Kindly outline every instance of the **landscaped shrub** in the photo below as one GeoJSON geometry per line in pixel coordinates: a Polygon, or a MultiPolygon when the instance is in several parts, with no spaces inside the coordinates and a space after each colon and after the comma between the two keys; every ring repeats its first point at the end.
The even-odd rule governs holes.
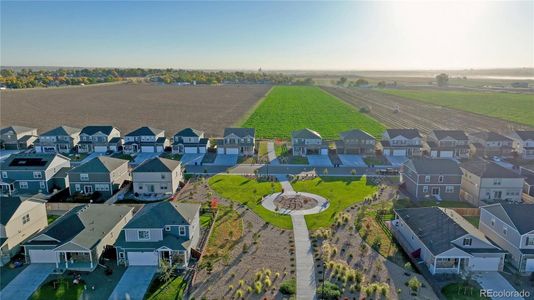
{"type": "Polygon", "coordinates": [[[255,276],[256,280],[261,280],[263,276],[263,275],[262,271],[259,271],[255,273],[255,276]]]}
{"type": "Polygon", "coordinates": [[[257,294],[260,294],[262,290],[263,286],[261,282],[260,281],[256,281],[254,285],[255,286],[255,290],[257,294]]]}
{"type": "Polygon", "coordinates": [[[271,280],[269,276],[265,276],[264,283],[264,284],[266,288],[266,289],[272,285],[272,284],[271,280]]]}
{"type": "Polygon", "coordinates": [[[281,283],[280,287],[280,291],[282,294],[289,295],[294,295],[296,292],[296,280],[292,278],[293,279],[286,280],[281,283]]]}
{"type": "Polygon", "coordinates": [[[422,284],[421,283],[416,276],[412,276],[408,282],[408,285],[412,291],[412,292],[417,293],[418,289],[420,288],[422,284]]]}
{"type": "Polygon", "coordinates": [[[239,287],[243,287],[245,285],[245,281],[243,280],[239,280],[238,285],[239,287]]]}
{"type": "Polygon", "coordinates": [[[278,272],[277,271],[274,275],[275,280],[279,278],[280,277],[280,273],[278,272]]]}
{"type": "Polygon", "coordinates": [[[341,291],[339,287],[335,284],[328,281],[326,281],[322,283],[317,292],[323,299],[334,300],[338,299],[341,295],[341,291]]]}
{"type": "Polygon", "coordinates": [[[240,289],[238,289],[235,294],[235,297],[239,299],[243,298],[244,296],[244,294],[242,290],[240,289]]]}

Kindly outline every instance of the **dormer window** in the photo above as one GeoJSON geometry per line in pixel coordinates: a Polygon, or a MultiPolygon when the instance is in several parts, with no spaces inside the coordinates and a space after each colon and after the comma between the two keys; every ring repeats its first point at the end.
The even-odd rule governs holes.
{"type": "Polygon", "coordinates": [[[464,246],[471,246],[472,244],[472,238],[464,238],[463,243],[464,246]]]}
{"type": "Polygon", "coordinates": [[[430,182],[431,177],[429,176],[425,176],[425,182],[428,182],[426,183],[430,182]]]}
{"type": "Polygon", "coordinates": [[[185,226],[180,226],[179,229],[179,235],[181,236],[185,236],[186,234],[186,230],[185,226]]]}

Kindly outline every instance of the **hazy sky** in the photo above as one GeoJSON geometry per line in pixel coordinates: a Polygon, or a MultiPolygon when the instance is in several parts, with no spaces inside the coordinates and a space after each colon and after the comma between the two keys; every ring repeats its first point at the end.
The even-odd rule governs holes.
{"type": "Polygon", "coordinates": [[[346,69],[410,69],[534,67],[534,1],[512,2],[260,2],[26,2],[8,2],[1,0],[1,65],[34,66],[89,66],[201,68],[216,69],[346,69]]]}

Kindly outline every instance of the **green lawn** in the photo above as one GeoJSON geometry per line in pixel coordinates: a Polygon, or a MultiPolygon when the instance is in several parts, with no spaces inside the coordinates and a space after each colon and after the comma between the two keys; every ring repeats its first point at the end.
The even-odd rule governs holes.
{"type": "Polygon", "coordinates": [[[312,230],[329,226],[333,224],[336,213],[342,211],[353,204],[362,202],[366,196],[370,195],[377,191],[377,186],[367,183],[366,177],[350,178],[326,177],[309,180],[298,181],[292,184],[295,191],[314,193],[322,196],[331,202],[328,209],[318,214],[308,215],[305,217],[309,229],[312,230]]]}
{"type": "Polygon", "coordinates": [[[60,215],[47,215],[48,224],[50,224],[60,217],[60,215]]]}
{"type": "Polygon", "coordinates": [[[48,282],[43,285],[37,290],[34,293],[30,299],[33,300],[47,300],[51,299],[74,300],[78,300],[83,292],[83,285],[76,285],[72,284],[69,280],[62,280],[54,286],[53,281],[48,282]]]}
{"type": "Polygon", "coordinates": [[[131,161],[135,160],[134,159],[131,155],[122,153],[114,153],[111,157],[125,160],[131,161]]]}
{"type": "Polygon", "coordinates": [[[202,228],[206,228],[210,226],[212,219],[213,216],[211,212],[207,212],[200,215],[200,224],[202,228]]]}
{"type": "Polygon", "coordinates": [[[150,300],[179,300],[183,299],[184,295],[183,295],[187,284],[186,283],[181,276],[177,276],[169,282],[165,284],[161,282],[158,278],[154,279],[145,296],[145,299],[150,300]]]}
{"type": "Polygon", "coordinates": [[[246,205],[258,215],[266,221],[278,227],[291,230],[292,226],[291,218],[286,215],[277,214],[266,209],[261,205],[261,200],[263,196],[276,192],[281,192],[281,187],[279,183],[261,182],[238,175],[217,175],[210,178],[208,182],[212,189],[224,198],[246,205]]]}
{"type": "Polygon", "coordinates": [[[478,228],[479,224],[480,217],[478,216],[463,216],[463,218],[464,218],[475,227],[478,228]]]}
{"type": "Polygon", "coordinates": [[[476,286],[470,285],[466,286],[460,283],[453,283],[443,287],[442,292],[447,300],[484,300],[489,298],[480,296],[480,288],[476,286]]]}
{"type": "Polygon", "coordinates": [[[444,106],[466,111],[494,117],[515,122],[534,126],[534,99],[533,95],[489,92],[442,91],[432,90],[385,90],[382,92],[402,97],[444,106]]]}
{"type": "Polygon", "coordinates": [[[260,138],[290,138],[291,131],[308,128],[318,131],[324,138],[331,139],[338,138],[341,131],[356,128],[364,130],[378,137],[384,131],[385,127],[373,118],[359,112],[358,109],[316,87],[306,86],[275,86],[267,97],[241,126],[246,127],[252,127],[256,129],[256,136],[260,138]]]}

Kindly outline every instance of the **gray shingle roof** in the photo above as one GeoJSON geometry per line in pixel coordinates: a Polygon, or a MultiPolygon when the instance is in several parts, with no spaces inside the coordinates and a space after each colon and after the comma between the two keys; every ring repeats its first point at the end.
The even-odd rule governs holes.
{"type": "Polygon", "coordinates": [[[151,127],[148,127],[144,126],[146,127],[141,127],[125,135],[128,136],[141,136],[158,135],[164,132],[164,130],[151,127]]]}
{"type": "Polygon", "coordinates": [[[116,169],[123,165],[128,163],[128,160],[119,159],[106,156],[98,156],[83,164],[70,170],[69,173],[106,173],[111,172],[116,169]]]}
{"type": "Polygon", "coordinates": [[[460,130],[432,130],[433,133],[439,141],[447,137],[450,137],[456,140],[468,140],[468,138],[464,131],[460,130]]]}
{"type": "Polygon", "coordinates": [[[482,207],[491,213],[507,224],[516,228],[518,232],[522,235],[534,230],[534,204],[504,204],[498,203],[482,207]]]}
{"type": "Polygon", "coordinates": [[[87,126],[82,129],[81,134],[93,135],[94,134],[98,132],[101,132],[107,135],[108,135],[112,132],[114,128],[113,126],[109,126],[103,125],[102,126],[96,125],[90,125],[92,126],[87,126]]]}
{"type": "Polygon", "coordinates": [[[190,225],[200,208],[200,204],[186,203],[179,203],[166,201],[157,203],[145,205],[132,219],[124,228],[162,228],[167,225],[190,225]]]}
{"type": "Polygon", "coordinates": [[[372,135],[362,130],[358,129],[352,129],[354,130],[345,131],[340,133],[341,140],[342,139],[348,139],[346,138],[355,139],[375,139],[372,135]]]}
{"type": "Polygon", "coordinates": [[[144,162],[134,169],[133,172],[171,172],[177,168],[181,166],[181,162],[176,160],[169,159],[158,157],[154,157],[144,162]]]}
{"type": "Polygon", "coordinates": [[[457,162],[453,160],[449,159],[437,158],[413,158],[405,162],[405,166],[415,171],[419,174],[440,174],[457,175],[461,176],[462,172],[457,162]]]}
{"type": "Polygon", "coordinates": [[[41,134],[40,136],[70,136],[81,132],[81,129],[67,126],[60,126],[41,134]]]}
{"type": "Polygon", "coordinates": [[[198,137],[202,135],[203,135],[203,133],[202,131],[191,128],[185,128],[176,133],[175,136],[186,137],[198,137]]]}
{"type": "Polygon", "coordinates": [[[417,129],[387,129],[386,132],[387,132],[389,137],[392,138],[399,136],[402,136],[410,139],[418,137],[422,137],[417,129]]]}
{"type": "Polygon", "coordinates": [[[233,134],[241,138],[246,136],[250,136],[254,137],[255,135],[255,129],[253,128],[225,128],[224,131],[224,135],[225,137],[231,134],[233,134]]]}
{"type": "Polygon", "coordinates": [[[15,126],[11,126],[0,129],[0,134],[3,134],[8,132],[11,131],[15,132],[17,134],[24,132],[35,130],[35,128],[31,128],[22,126],[18,126],[14,125],[15,126]]]}
{"type": "Polygon", "coordinates": [[[60,159],[69,160],[68,158],[60,154],[52,153],[20,153],[16,154],[13,154],[0,164],[0,169],[5,170],[46,170],[55,159],[60,159]]]}
{"type": "Polygon", "coordinates": [[[522,178],[522,176],[516,173],[493,162],[489,162],[481,159],[473,159],[460,164],[461,168],[470,172],[482,178],[522,178]]]}
{"type": "Polygon", "coordinates": [[[528,140],[534,140],[534,131],[515,131],[515,132],[519,138],[520,137],[523,141],[528,140]]]}
{"type": "Polygon", "coordinates": [[[293,138],[312,139],[322,139],[321,135],[316,131],[307,128],[291,132],[292,139],[293,138]]]}
{"type": "Polygon", "coordinates": [[[473,136],[481,139],[485,141],[512,141],[511,139],[507,137],[502,135],[495,132],[477,132],[470,134],[473,136]]]}

